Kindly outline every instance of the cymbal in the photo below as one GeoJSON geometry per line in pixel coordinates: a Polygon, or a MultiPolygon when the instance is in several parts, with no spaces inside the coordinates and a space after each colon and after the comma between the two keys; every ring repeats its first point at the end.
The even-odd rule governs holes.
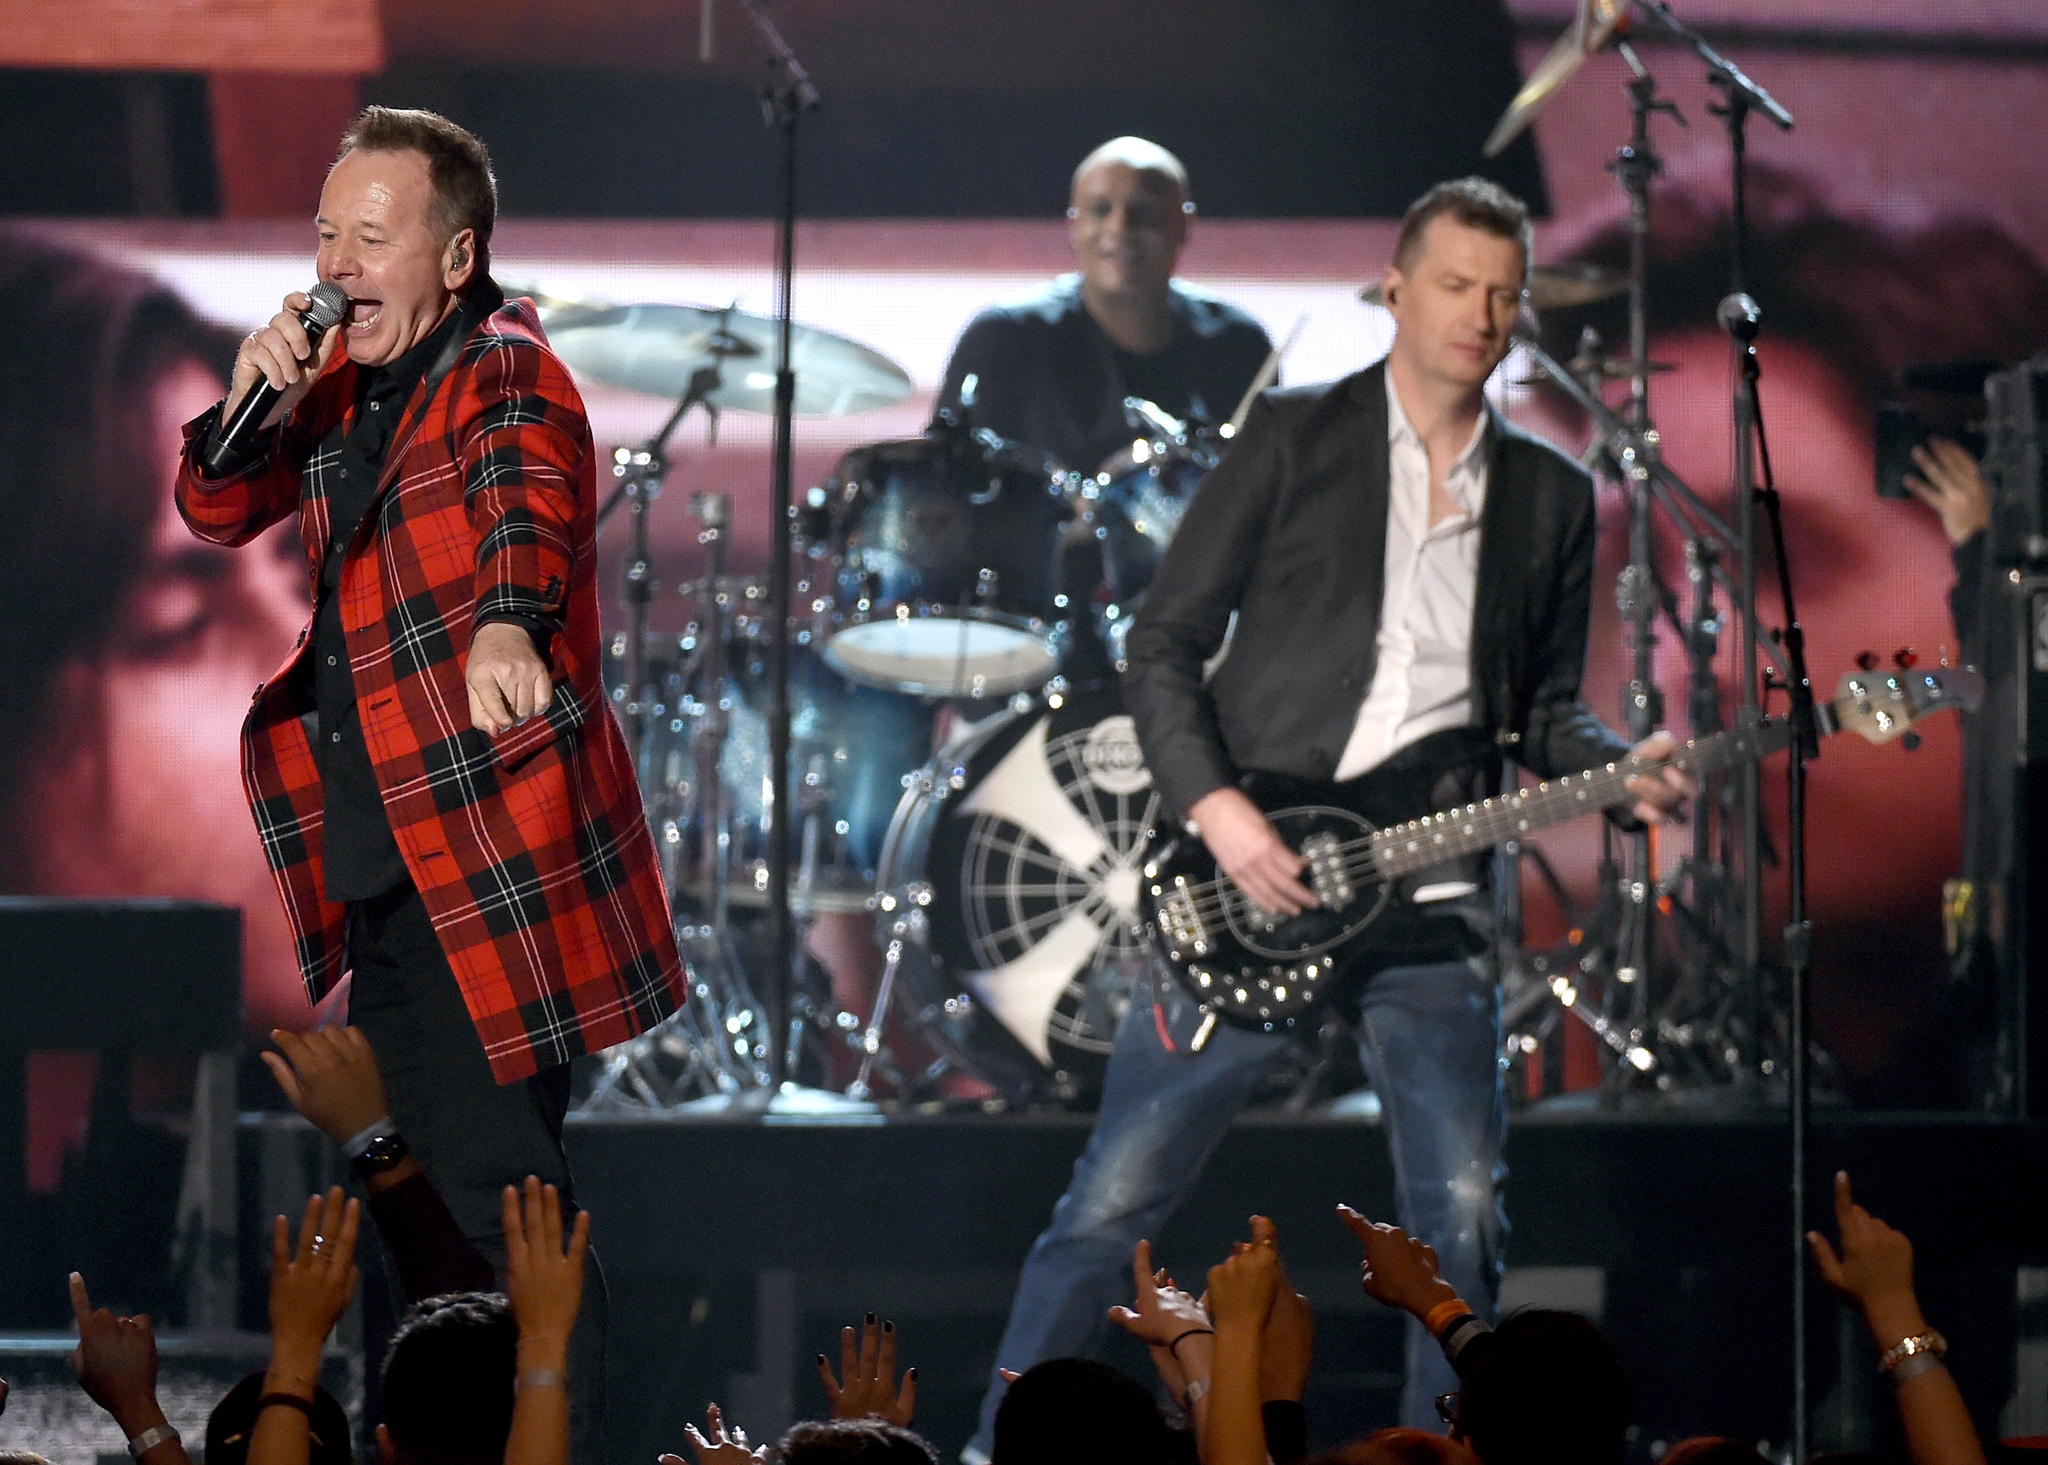
{"type": "Polygon", "coordinates": [[[1484,157],[1496,157],[1527,127],[1544,104],[1578,71],[1588,57],[1602,49],[1627,19],[1633,0],[1580,0],[1573,22],[1532,72],[1507,108],[1483,148],[1484,157]]]}
{"type": "Polygon", "coordinates": [[[568,317],[612,308],[615,302],[597,297],[564,294],[545,290],[529,281],[500,281],[503,292],[508,298],[525,297],[532,300],[545,326],[557,326],[568,317]]]}
{"type": "MultiPolygon", "coordinates": [[[[1624,272],[1596,264],[1570,264],[1559,266],[1539,266],[1530,270],[1526,288],[1528,306],[1537,311],[1574,308],[1627,293],[1628,281],[1624,272]]],[[[1373,282],[1359,291],[1360,298],[1368,304],[1383,305],[1381,283],[1373,282]]]]}
{"type": "MultiPolygon", "coordinates": [[[[774,409],[777,324],[773,319],[732,309],[673,304],[636,304],[571,314],[549,330],[552,348],[574,370],[612,387],[672,399],[681,399],[697,369],[717,362],[724,380],[708,399],[717,408],[767,414],[774,409]]],[[[791,364],[796,377],[795,413],[805,416],[841,416],[894,404],[909,396],[913,384],[904,369],[886,356],[846,337],[799,324],[792,329],[791,364]]]]}

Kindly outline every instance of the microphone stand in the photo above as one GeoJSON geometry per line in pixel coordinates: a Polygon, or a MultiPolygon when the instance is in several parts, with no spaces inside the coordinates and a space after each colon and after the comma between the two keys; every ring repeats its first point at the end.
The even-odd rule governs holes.
{"type": "Polygon", "coordinates": [[[745,0],[746,8],[768,48],[772,75],[761,94],[764,123],[778,131],[782,143],[775,293],[777,341],[773,444],[769,586],[771,641],[770,775],[767,864],[769,945],[774,969],[768,990],[771,1090],[790,1077],[793,1058],[787,1031],[794,1015],[795,942],[790,903],[791,855],[788,834],[790,799],[790,617],[792,534],[792,426],[795,380],[791,359],[793,330],[792,299],[799,121],[803,113],[819,107],[820,93],[766,11],[765,0],[745,0]]]}
{"type": "Polygon", "coordinates": [[[1788,771],[1788,920],[1781,938],[1788,988],[1788,1074],[1794,1258],[1793,1305],[1794,1405],[1792,1459],[1806,1460],[1810,1425],[1806,1372],[1807,1336],[1806,1170],[1810,1114],[1810,1071],[1808,1051],[1811,926],[1806,916],[1806,766],[1819,753],[1813,694],[1804,653],[1803,628],[1796,611],[1782,525],[1781,498],[1776,487],[1757,392],[1760,371],[1755,345],[1760,323],[1753,301],[1739,294],[1725,302],[1720,316],[1736,347],[1739,368],[1736,404],[1738,490],[1761,506],[1770,533],[1786,625],[1780,638],[1788,669],[1782,684],[1788,695],[1792,735],[1788,771]],[[1762,481],[1750,488],[1752,448],[1762,481]]]}
{"type": "MultiPolygon", "coordinates": [[[[1792,1333],[1793,1377],[1791,1459],[1801,1463],[1809,1456],[1811,1425],[1807,1373],[1806,1172],[1811,1100],[1808,1043],[1811,928],[1806,916],[1805,823],[1807,761],[1818,754],[1812,691],[1804,655],[1803,629],[1796,614],[1782,528],[1781,505],[1770,463],[1757,390],[1759,366],[1755,343],[1761,325],[1756,303],[1747,293],[1746,124],[1751,111],[1760,112],[1783,132],[1794,128],[1793,115],[1673,14],[1665,0],[1636,0],[1637,6],[1703,61],[1722,101],[1712,109],[1723,118],[1730,141],[1732,232],[1730,293],[1717,312],[1736,352],[1735,469],[1741,581],[1751,615],[1743,621],[1741,644],[1742,687],[1738,718],[1751,723],[1760,715],[1756,633],[1756,507],[1762,506],[1775,548],[1785,627],[1782,637],[1792,735],[1788,777],[1788,918],[1781,949],[1788,983],[1788,1094],[1793,1257],[1792,1333]]],[[[1746,762],[1739,779],[1744,830],[1744,953],[1753,984],[1752,1061],[1760,1064],[1764,1013],[1761,941],[1762,826],[1759,769],[1746,762]]]]}

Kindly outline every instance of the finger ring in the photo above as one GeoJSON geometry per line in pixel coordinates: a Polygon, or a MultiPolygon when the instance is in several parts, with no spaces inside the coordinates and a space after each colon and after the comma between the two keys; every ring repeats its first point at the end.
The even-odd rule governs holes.
{"type": "Polygon", "coordinates": [[[312,1245],[312,1253],[316,1256],[324,1255],[327,1244],[327,1237],[315,1234],[312,1245]]]}

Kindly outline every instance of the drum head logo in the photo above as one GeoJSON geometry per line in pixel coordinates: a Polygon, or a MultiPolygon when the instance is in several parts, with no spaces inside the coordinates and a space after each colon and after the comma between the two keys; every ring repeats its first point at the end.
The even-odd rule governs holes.
{"type": "Polygon", "coordinates": [[[1127,715],[1116,715],[1103,720],[1091,730],[1080,752],[1082,766],[1091,782],[1108,794],[1127,796],[1150,787],[1152,778],[1143,761],[1132,718],[1127,715]]]}

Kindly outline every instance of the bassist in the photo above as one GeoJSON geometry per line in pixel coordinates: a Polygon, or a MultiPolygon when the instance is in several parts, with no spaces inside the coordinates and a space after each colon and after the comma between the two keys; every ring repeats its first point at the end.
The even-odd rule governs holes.
{"type": "MultiPolygon", "coordinates": [[[[1440,746],[1485,750],[1441,771],[1458,803],[1477,796],[1504,754],[1545,778],[1608,762],[1630,752],[1578,699],[1593,563],[1596,509],[1591,481],[1568,457],[1500,419],[1482,389],[1507,352],[1531,257],[1527,208],[1493,184],[1469,178],[1435,187],[1407,212],[1383,289],[1398,330],[1387,360],[1336,384],[1267,393],[1191,504],[1130,636],[1123,692],[1166,807],[1181,811],[1226,874],[1265,911],[1290,917],[1315,904],[1303,863],[1239,785],[1253,773],[1322,782],[1394,775],[1430,787],[1439,770],[1412,767],[1440,746]],[[1235,613],[1229,653],[1205,684],[1203,663],[1221,649],[1235,613]]],[[[1483,934],[1491,907],[1478,861],[1409,881],[1402,892],[1433,915],[1404,923],[1404,938],[1343,974],[1393,1153],[1400,1224],[1436,1249],[1444,1276],[1484,1314],[1496,1298],[1506,1225],[1499,1203],[1505,1112],[1498,1067],[1498,1000],[1483,934]]],[[[1049,1227],[1030,1252],[997,1363],[1008,1370],[1084,1349],[1141,1237],[1157,1237],[1261,1072],[1282,1054],[1285,1035],[1204,1022],[1193,1000],[1163,975],[1118,1031],[1096,1129],[1049,1227]]],[[[1412,1323],[1400,1423],[1441,1429],[1433,1398],[1457,1386],[1433,1341],[1412,1323]]],[[[1636,817],[1662,820],[1691,790],[1669,770],[1635,780],[1636,817]]],[[[1662,758],[1675,745],[1660,732],[1638,750],[1662,758]]]]}

